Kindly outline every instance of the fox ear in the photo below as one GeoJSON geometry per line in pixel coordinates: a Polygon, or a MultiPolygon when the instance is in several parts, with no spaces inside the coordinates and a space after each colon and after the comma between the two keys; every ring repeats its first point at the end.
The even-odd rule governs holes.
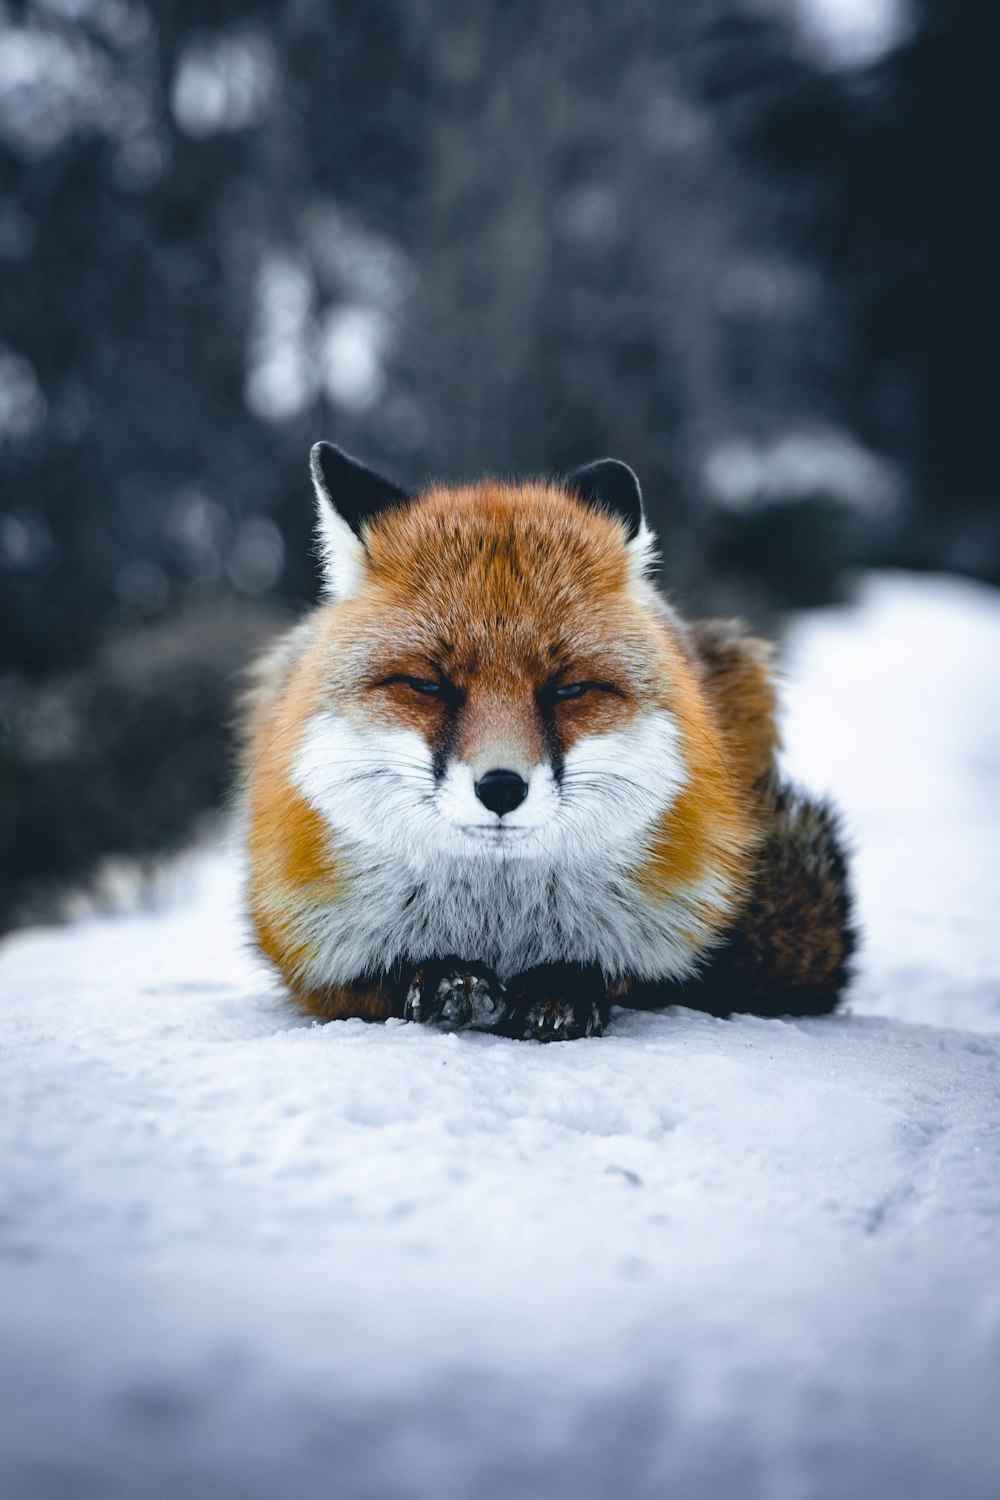
{"type": "Polygon", "coordinates": [[[563,481],[565,487],[577,494],[584,503],[601,509],[625,524],[629,541],[634,540],[644,528],[644,517],[641,492],[637,477],[629,466],[618,460],[602,459],[571,471],[563,481]]]}
{"type": "Polygon", "coordinates": [[[390,481],[376,474],[329,442],[318,442],[311,448],[310,465],[317,503],[319,540],[327,589],[335,598],[346,598],[355,592],[364,569],[364,548],[361,536],[364,525],[380,511],[409,502],[412,497],[390,481]]]}

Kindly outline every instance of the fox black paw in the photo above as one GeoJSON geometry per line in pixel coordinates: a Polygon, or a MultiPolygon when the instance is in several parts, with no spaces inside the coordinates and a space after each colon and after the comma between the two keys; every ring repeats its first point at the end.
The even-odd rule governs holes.
{"type": "Polygon", "coordinates": [[[451,959],[427,961],[414,970],[407,989],[404,1004],[404,1015],[406,1019],[447,1029],[473,1028],[491,1030],[501,1026],[507,1013],[503,987],[495,975],[484,966],[451,959]]]}
{"type": "Polygon", "coordinates": [[[604,1025],[599,1006],[594,1002],[583,1003],[550,999],[536,1002],[524,1015],[520,1035],[525,1039],[547,1042],[576,1039],[580,1037],[602,1034],[604,1025]]]}
{"type": "Polygon", "coordinates": [[[605,984],[599,973],[569,965],[551,965],[531,971],[512,981],[508,991],[509,1012],[502,1028],[506,1034],[527,1040],[560,1041],[601,1035],[608,1018],[609,1005],[605,984]]]}

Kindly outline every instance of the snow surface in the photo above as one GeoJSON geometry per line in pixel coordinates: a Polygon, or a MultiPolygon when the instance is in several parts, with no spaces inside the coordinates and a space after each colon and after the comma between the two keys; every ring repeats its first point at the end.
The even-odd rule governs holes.
{"type": "Polygon", "coordinates": [[[912,0],[790,0],[791,15],[801,28],[805,37],[828,67],[845,69],[866,68],[879,62],[886,55],[906,43],[914,30],[916,21],[912,0]]]}
{"type": "Polygon", "coordinates": [[[297,1017],[246,947],[237,915],[235,861],[219,850],[183,862],[151,909],[13,937],[0,952],[0,1489],[4,1500],[361,1497],[743,1500],[996,1500],[1000,1488],[1000,873],[994,855],[1000,832],[1000,595],[968,582],[887,576],[864,581],[857,606],[804,617],[787,655],[790,765],[843,802],[857,846],[857,885],[868,937],[850,1014],[808,1022],[719,1021],[688,1011],[616,1015],[605,1038],[547,1047],[404,1025],[310,1024],[297,1017]]]}

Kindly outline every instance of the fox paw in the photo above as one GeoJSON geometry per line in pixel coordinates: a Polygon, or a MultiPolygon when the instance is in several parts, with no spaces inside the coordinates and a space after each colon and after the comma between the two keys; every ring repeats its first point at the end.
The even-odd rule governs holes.
{"type": "Polygon", "coordinates": [[[413,971],[404,1001],[404,1017],[409,1020],[448,1029],[494,1029],[501,1025],[507,1013],[504,988],[494,974],[483,966],[448,959],[425,962],[413,971]]]}
{"type": "Polygon", "coordinates": [[[602,1034],[604,1022],[597,1002],[573,1002],[565,1000],[544,1000],[535,1003],[524,1015],[520,1034],[522,1038],[546,1042],[568,1040],[591,1035],[598,1036],[602,1034]]]}
{"type": "Polygon", "coordinates": [[[607,1020],[609,1006],[606,988],[600,975],[590,970],[568,965],[551,965],[528,972],[511,982],[508,995],[509,1013],[503,1027],[506,1034],[522,1039],[549,1042],[601,1035],[607,1020]]]}

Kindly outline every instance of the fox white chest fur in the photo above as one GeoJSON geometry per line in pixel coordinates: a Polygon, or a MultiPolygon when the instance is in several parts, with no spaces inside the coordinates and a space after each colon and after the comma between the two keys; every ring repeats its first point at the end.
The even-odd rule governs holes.
{"type": "Polygon", "coordinates": [[[322,816],[346,886],[338,900],[305,904],[295,920],[309,952],[305,975],[315,984],[346,981],[435,955],[475,954],[504,980],[540,964],[564,961],[599,966],[610,976],[683,977],[712,933],[703,915],[706,896],[715,904],[727,896],[722,881],[707,871],[660,902],[650,902],[635,881],[658,823],[687,779],[676,725],[668,713],[654,710],[623,730],[581,738],[567,753],[557,779],[548,763],[533,768],[524,801],[502,818],[478,801],[469,764],[456,761],[438,778],[427,743],[414,730],[366,729],[332,709],[311,718],[294,756],[293,780],[305,799],[322,816]]]}

